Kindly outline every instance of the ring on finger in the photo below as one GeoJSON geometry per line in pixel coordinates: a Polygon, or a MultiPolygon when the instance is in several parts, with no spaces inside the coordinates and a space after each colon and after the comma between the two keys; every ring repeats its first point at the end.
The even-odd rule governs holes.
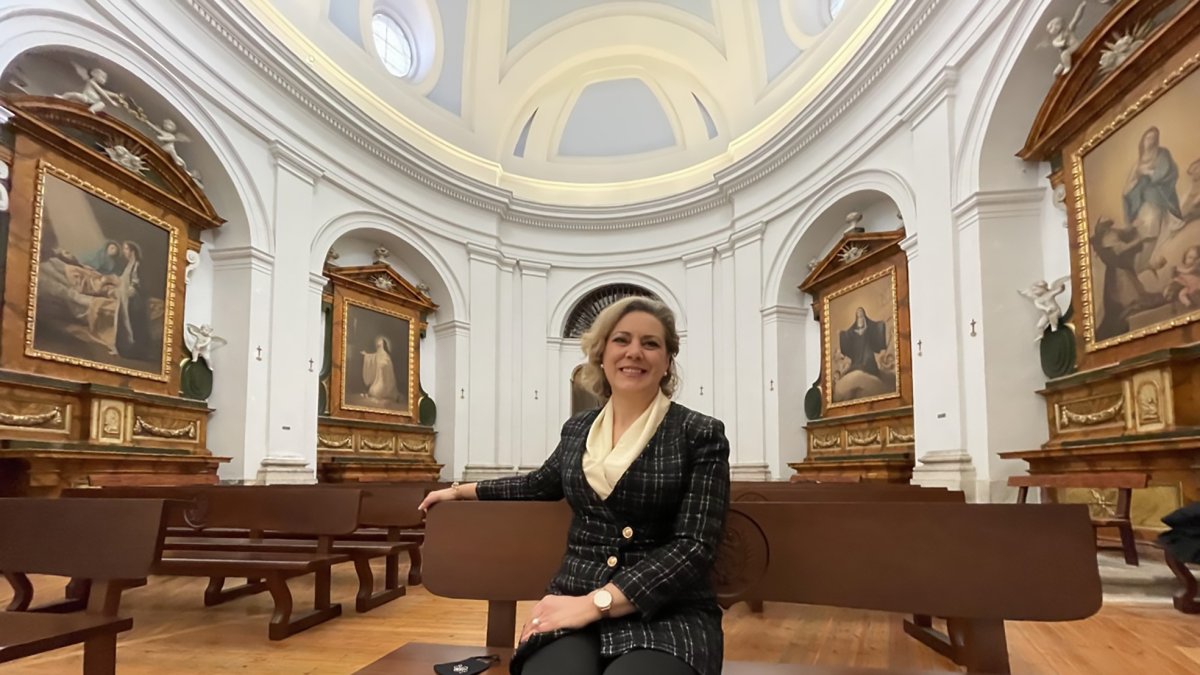
{"type": "Polygon", "coordinates": [[[541,622],[540,618],[535,617],[531,620],[531,624],[535,627],[539,626],[541,622]]]}

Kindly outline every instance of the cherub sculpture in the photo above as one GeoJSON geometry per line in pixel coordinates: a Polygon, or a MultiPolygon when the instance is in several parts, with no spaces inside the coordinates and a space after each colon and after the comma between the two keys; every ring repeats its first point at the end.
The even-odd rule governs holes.
{"type": "Polygon", "coordinates": [[[1059,62],[1052,73],[1056,76],[1063,75],[1069,72],[1072,66],[1073,53],[1078,49],[1080,43],[1074,32],[1081,19],[1087,0],[1082,0],[1077,8],[1073,17],[1069,23],[1064,25],[1064,20],[1060,17],[1052,18],[1047,25],[1047,30],[1051,35],[1051,45],[1060,51],[1059,62]]]}
{"type": "Polygon", "coordinates": [[[166,118],[162,123],[161,127],[149,122],[146,123],[156,134],[156,141],[178,166],[186,172],[187,168],[185,161],[178,155],[175,144],[190,142],[190,138],[184,134],[177,131],[176,123],[172,119],[166,118]]]}
{"type": "Polygon", "coordinates": [[[107,104],[119,105],[117,101],[118,97],[116,93],[106,89],[104,85],[107,83],[107,73],[99,68],[95,68],[90,71],[77,64],[73,64],[76,71],[85,81],[81,90],[77,92],[67,92],[57,96],[62,99],[79,102],[89,106],[88,111],[94,114],[101,112],[107,104]]]}
{"type": "Polygon", "coordinates": [[[194,362],[203,359],[210,369],[212,369],[211,352],[226,344],[227,340],[215,334],[212,326],[207,324],[197,326],[193,324],[187,324],[186,329],[188,334],[192,336],[192,343],[189,347],[194,362]]]}
{"type": "Polygon", "coordinates": [[[1045,281],[1040,280],[1031,285],[1028,289],[1018,292],[1023,296],[1030,299],[1040,315],[1036,325],[1037,336],[1035,342],[1041,340],[1046,329],[1056,332],[1062,312],[1057,302],[1056,297],[1065,291],[1070,276],[1059,278],[1050,285],[1045,281]]]}

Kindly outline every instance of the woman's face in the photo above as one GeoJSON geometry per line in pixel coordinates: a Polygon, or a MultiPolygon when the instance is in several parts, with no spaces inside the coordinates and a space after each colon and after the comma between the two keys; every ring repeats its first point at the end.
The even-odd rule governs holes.
{"type": "Polygon", "coordinates": [[[607,340],[602,358],[603,370],[614,395],[649,396],[660,387],[660,383],[667,372],[670,358],[667,352],[664,326],[657,318],[646,312],[634,311],[622,317],[614,327],[607,340]]]}
{"type": "Polygon", "coordinates": [[[136,255],[132,247],[125,243],[122,247],[123,253],[126,258],[130,260],[136,260],[136,255]]]}
{"type": "Polygon", "coordinates": [[[375,339],[375,346],[376,350],[383,350],[385,347],[385,343],[384,338],[380,336],[375,339]]]}
{"type": "Polygon", "coordinates": [[[1141,148],[1143,152],[1156,148],[1159,142],[1159,134],[1157,130],[1153,129],[1149,130],[1143,135],[1141,148]]]}
{"type": "Polygon", "coordinates": [[[109,243],[106,248],[106,253],[110,256],[114,256],[118,255],[119,251],[117,244],[113,243],[109,243]]]}

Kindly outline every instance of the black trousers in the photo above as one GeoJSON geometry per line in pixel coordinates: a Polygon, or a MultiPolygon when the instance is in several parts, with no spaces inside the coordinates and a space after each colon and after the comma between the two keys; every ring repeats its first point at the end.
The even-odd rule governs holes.
{"type": "Polygon", "coordinates": [[[522,675],[696,675],[695,670],[684,661],[666,652],[646,649],[635,650],[611,659],[600,657],[600,640],[596,631],[586,629],[559,638],[541,647],[529,657],[522,669],[522,675]]]}

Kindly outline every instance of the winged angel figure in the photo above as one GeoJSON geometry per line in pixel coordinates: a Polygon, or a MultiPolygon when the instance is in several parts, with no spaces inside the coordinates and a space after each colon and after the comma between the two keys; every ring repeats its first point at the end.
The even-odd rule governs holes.
{"type": "Polygon", "coordinates": [[[227,343],[227,340],[215,334],[212,326],[205,324],[199,325],[187,324],[186,329],[188,334],[192,336],[192,344],[190,349],[193,361],[203,360],[212,369],[211,352],[227,343]]]}
{"type": "Polygon", "coordinates": [[[118,94],[105,88],[108,76],[106,72],[99,68],[88,70],[82,66],[73,63],[74,70],[84,81],[82,88],[76,92],[68,92],[58,95],[58,98],[82,103],[89,106],[89,112],[95,114],[100,112],[109,104],[117,105],[118,94]]]}
{"type": "Polygon", "coordinates": [[[1048,327],[1052,332],[1057,330],[1062,312],[1057,301],[1056,297],[1065,291],[1071,277],[1067,276],[1059,279],[1050,284],[1042,280],[1035,282],[1027,290],[1019,290],[1018,293],[1031,300],[1040,315],[1036,325],[1037,336],[1035,342],[1041,340],[1044,333],[1048,327]]]}

